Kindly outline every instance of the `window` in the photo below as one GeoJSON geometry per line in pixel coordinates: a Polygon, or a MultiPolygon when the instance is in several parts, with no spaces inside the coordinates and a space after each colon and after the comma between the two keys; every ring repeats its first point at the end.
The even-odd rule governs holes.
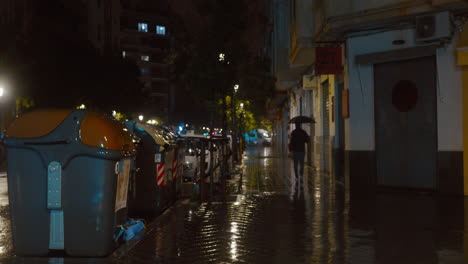
{"type": "Polygon", "coordinates": [[[144,75],[148,75],[149,73],[149,69],[147,68],[142,67],[141,70],[141,74],[144,75]]]}
{"type": "Polygon", "coordinates": [[[122,57],[125,58],[126,56],[126,51],[122,51],[122,57]]]}
{"type": "Polygon", "coordinates": [[[149,56],[147,55],[141,55],[141,60],[144,61],[149,61],[149,56]]]}
{"type": "Polygon", "coordinates": [[[138,23],[138,31],[141,32],[148,32],[148,24],[146,23],[138,23]]]}
{"type": "Polygon", "coordinates": [[[164,26],[158,26],[160,25],[156,26],[156,33],[159,35],[166,35],[166,27],[164,26]]]}

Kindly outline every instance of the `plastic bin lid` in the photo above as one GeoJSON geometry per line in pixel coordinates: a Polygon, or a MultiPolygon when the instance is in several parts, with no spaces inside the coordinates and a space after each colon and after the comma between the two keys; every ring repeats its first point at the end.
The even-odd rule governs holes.
{"type": "Polygon", "coordinates": [[[106,117],[102,114],[90,112],[86,115],[81,125],[80,133],[81,143],[91,146],[107,149],[134,152],[134,146],[131,135],[123,124],[119,122],[106,117]]]}
{"type": "Polygon", "coordinates": [[[163,146],[167,144],[171,144],[169,140],[167,140],[162,130],[155,126],[143,123],[136,123],[136,127],[144,130],[145,131],[152,137],[156,144],[163,146]]]}
{"type": "Polygon", "coordinates": [[[70,110],[37,110],[30,112],[26,113],[17,118],[7,130],[6,133],[6,137],[25,138],[36,138],[44,136],[51,132],[61,124],[72,111],[70,110]]]}

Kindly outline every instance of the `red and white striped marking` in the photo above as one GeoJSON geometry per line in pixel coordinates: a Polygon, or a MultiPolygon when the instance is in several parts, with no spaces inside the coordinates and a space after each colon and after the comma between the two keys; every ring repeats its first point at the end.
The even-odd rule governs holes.
{"type": "Polygon", "coordinates": [[[178,166],[177,159],[173,159],[173,163],[172,172],[173,178],[174,180],[177,179],[178,170],[178,166]]]}
{"type": "Polygon", "coordinates": [[[157,166],[157,186],[164,186],[165,184],[165,176],[164,178],[165,172],[165,168],[164,163],[158,163],[157,166]]]}

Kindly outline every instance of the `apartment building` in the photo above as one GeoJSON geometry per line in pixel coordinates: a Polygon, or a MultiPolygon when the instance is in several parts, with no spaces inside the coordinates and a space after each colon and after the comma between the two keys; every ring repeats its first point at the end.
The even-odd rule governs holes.
{"type": "Polygon", "coordinates": [[[170,82],[170,67],[166,60],[170,50],[171,44],[169,20],[167,16],[169,9],[167,2],[163,1],[122,1],[121,32],[120,42],[121,46],[121,55],[125,58],[133,60],[139,66],[141,73],[141,80],[144,85],[144,89],[150,93],[151,109],[148,109],[145,114],[149,116],[154,116],[167,123],[171,102],[171,98],[174,98],[174,90],[170,82]]]}

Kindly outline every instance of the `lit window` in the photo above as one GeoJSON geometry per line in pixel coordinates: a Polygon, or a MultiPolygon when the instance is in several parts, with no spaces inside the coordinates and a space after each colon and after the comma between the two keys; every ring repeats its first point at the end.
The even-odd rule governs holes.
{"type": "Polygon", "coordinates": [[[156,33],[159,35],[166,35],[166,27],[164,26],[158,26],[160,25],[156,26],[156,33]]]}
{"type": "Polygon", "coordinates": [[[125,58],[126,56],[126,51],[122,51],[122,57],[125,58]]]}
{"type": "Polygon", "coordinates": [[[142,75],[146,75],[149,74],[149,69],[147,68],[141,68],[141,73],[142,75]]]}
{"type": "Polygon", "coordinates": [[[149,61],[149,56],[147,55],[141,55],[141,60],[144,61],[149,61]]]}
{"type": "Polygon", "coordinates": [[[138,31],[141,32],[148,32],[148,24],[146,23],[138,23],[138,31]]]}

